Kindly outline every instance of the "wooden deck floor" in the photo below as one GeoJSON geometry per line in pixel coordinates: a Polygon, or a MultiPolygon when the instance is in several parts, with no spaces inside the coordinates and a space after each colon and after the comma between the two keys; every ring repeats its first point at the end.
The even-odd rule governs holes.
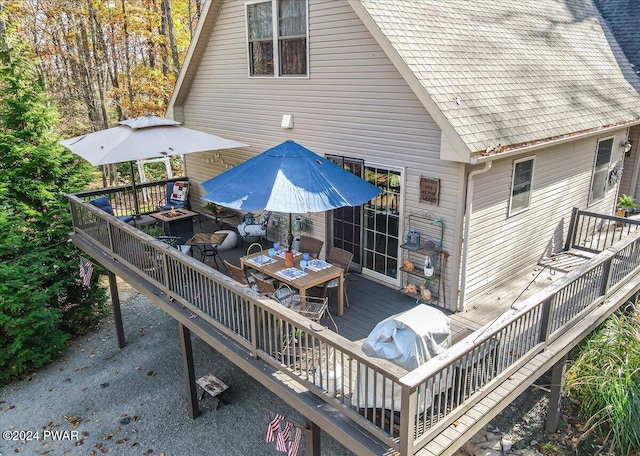
{"type": "MultiPolygon", "coordinates": [[[[342,317],[337,317],[337,306],[335,292],[331,296],[329,309],[338,327],[339,334],[352,341],[363,341],[375,326],[379,322],[393,315],[409,310],[417,304],[414,300],[400,293],[396,289],[369,279],[359,274],[350,273],[347,277],[346,287],[351,307],[346,307],[342,317]]],[[[495,319],[516,302],[520,302],[565,275],[565,271],[545,265],[538,265],[507,282],[473,298],[462,312],[446,312],[450,319],[452,335],[464,329],[475,329],[495,319]]],[[[221,257],[239,266],[239,257],[244,255],[248,246],[246,244],[235,249],[219,253],[221,257]]],[[[215,231],[220,228],[212,220],[194,224],[195,231],[215,231]]],[[[324,319],[323,324],[333,329],[330,319],[324,319]]],[[[231,275],[225,268],[221,265],[221,272],[231,275]]],[[[213,266],[213,260],[209,257],[206,264],[213,266]]]]}

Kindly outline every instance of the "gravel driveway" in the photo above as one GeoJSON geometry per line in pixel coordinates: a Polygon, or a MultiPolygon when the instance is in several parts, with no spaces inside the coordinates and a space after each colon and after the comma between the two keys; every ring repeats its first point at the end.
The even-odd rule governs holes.
{"type": "MultiPolygon", "coordinates": [[[[303,418],[284,402],[213,349],[194,336],[193,345],[197,378],[211,372],[231,386],[224,396],[228,404],[215,409],[216,401],[207,395],[200,403],[201,417],[192,421],[188,416],[177,323],[138,293],[123,285],[121,289],[122,309],[127,347],[118,351],[113,322],[108,319],[100,329],[73,341],[64,357],[27,377],[0,389],[0,429],[5,433],[0,441],[0,455],[18,454],[81,455],[225,455],[283,455],[275,450],[275,443],[266,443],[264,438],[267,421],[267,409],[279,413],[291,420],[304,423],[303,418]],[[11,431],[9,436],[20,440],[6,440],[6,431],[11,431]]],[[[349,455],[353,454],[323,432],[321,443],[322,453],[330,455],[349,455]]],[[[305,455],[304,437],[298,455],[305,455]]]]}
{"type": "MultiPolygon", "coordinates": [[[[192,421],[188,416],[177,323],[131,287],[120,281],[119,285],[127,347],[118,350],[113,320],[107,319],[100,329],[74,340],[65,356],[26,378],[14,382],[0,389],[0,430],[4,432],[0,444],[0,456],[12,454],[69,455],[175,455],[180,456],[283,455],[264,439],[267,422],[267,410],[277,412],[294,421],[304,423],[304,418],[279,398],[198,338],[192,337],[197,378],[211,372],[231,387],[225,394],[226,404],[216,409],[216,401],[207,395],[200,402],[201,417],[192,421]]],[[[489,434],[500,440],[505,438],[513,444],[511,454],[538,455],[531,447],[545,438],[546,395],[531,388],[488,425],[489,434]]],[[[323,432],[321,440],[322,454],[340,456],[354,454],[323,432]]],[[[504,454],[500,451],[483,449],[482,454],[504,454]]],[[[304,436],[298,454],[305,455],[304,436]]],[[[470,454],[464,449],[455,454],[470,454]]]]}

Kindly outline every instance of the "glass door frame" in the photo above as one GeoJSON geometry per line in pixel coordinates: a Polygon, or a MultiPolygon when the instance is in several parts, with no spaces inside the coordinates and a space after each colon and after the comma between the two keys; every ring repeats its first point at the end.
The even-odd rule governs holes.
{"type": "MultiPolygon", "coordinates": [[[[365,161],[364,166],[365,170],[369,167],[387,170],[399,173],[400,185],[398,208],[398,245],[395,252],[398,268],[397,273],[395,278],[386,275],[364,267],[361,268],[361,274],[366,277],[372,278],[373,280],[395,286],[400,288],[402,277],[402,273],[398,270],[402,262],[402,254],[400,246],[403,242],[403,238],[404,229],[403,222],[404,218],[403,216],[406,190],[406,168],[372,161],[365,161]]],[[[360,247],[363,255],[365,254],[363,246],[364,242],[364,222],[365,210],[363,204],[362,216],[363,220],[361,226],[363,242],[360,247]]]]}
{"type": "MultiPolygon", "coordinates": [[[[399,173],[400,177],[400,186],[398,210],[398,246],[395,254],[399,268],[402,260],[402,256],[400,246],[404,232],[403,221],[403,215],[405,198],[406,172],[406,168],[392,165],[369,161],[359,158],[330,154],[325,157],[335,163],[336,159],[345,162],[359,163],[362,167],[362,174],[368,168],[375,168],[382,169],[399,173]]],[[[360,231],[359,255],[360,261],[357,263],[352,262],[352,269],[360,273],[364,276],[380,282],[399,287],[402,278],[399,270],[395,278],[363,267],[365,250],[363,246],[365,241],[364,237],[365,233],[364,221],[365,213],[365,205],[363,204],[360,210],[360,214],[358,223],[360,231]]],[[[334,226],[333,222],[334,210],[327,211],[325,222],[326,229],[325,236],[325,245],[330,248],[333,244],[334,234],[334,226]]],[[[364,175],[358,177],[365,179],[364,175]]]]}

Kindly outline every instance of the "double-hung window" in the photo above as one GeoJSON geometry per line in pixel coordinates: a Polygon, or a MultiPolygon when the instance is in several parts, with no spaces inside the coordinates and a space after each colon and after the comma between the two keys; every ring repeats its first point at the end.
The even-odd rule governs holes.
{"type": "Polygon", "coordinates": [[[609,170],[613,146],[614,138],[610,138],[599,141],[593,170],[589,203],[592,203],[604,199],[606,193],[609,170]]]}
{"type": "Polygon", "coordinates": [[[514,161],[513,168],[509,215],[513,215],[529,208],[530,207],[534,162],[534,157],[529,157],[514,161]]]}
{"type": "Polygon", "coordinates": [[[249,66],[249,76],[308,76],[308,41],[307,0],[268,0],[246,3],[246,10],[249,66]]]}

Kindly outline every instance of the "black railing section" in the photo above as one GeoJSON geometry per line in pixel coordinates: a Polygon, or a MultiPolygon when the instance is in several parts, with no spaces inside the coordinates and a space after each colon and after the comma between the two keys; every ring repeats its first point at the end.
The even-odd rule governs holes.
{"type": "Polygon", "coordinates": [[[599,253],[619,241],[640,229],[640,220],[636,220],[628,218],[610,215],[605,215],[584,211],[574,208],[572,213],[567,240],[565,246],[565,250],[576,249],[586,251],[592,253],[599,253]]]}
{"type": "MultiPolygon", "coordinates": [[[[167,184],[179,181],[189,181],[186,177],[175,178],[136,184],[136,196],[141,214],[148,214],[159,210],[168,203],[167,192],[167,184]]],[[[92,190],[73,194],[77,197],[84,201],[89,201],[102,195],[107,196],[110,202],[116,216],[135,215],[135,204],[132,185],[124,185],[126,186],[111,187],[104,189],[92,190]]]]}

